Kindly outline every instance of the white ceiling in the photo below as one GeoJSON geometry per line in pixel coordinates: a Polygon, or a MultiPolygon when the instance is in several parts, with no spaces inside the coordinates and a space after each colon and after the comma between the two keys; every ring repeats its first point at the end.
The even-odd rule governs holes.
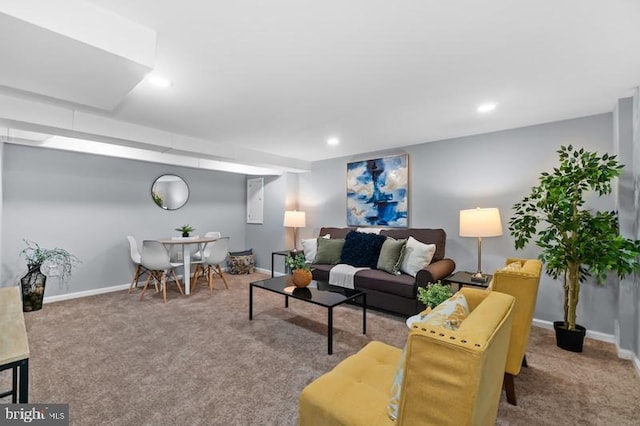
{"type": "MultiPolygon", "coordinates": [[[[154,70],[170,78],[174,86],[161,90],[141,81],[112,111],[99,111],[108,117],[198,139],[203,143],[230,145],[280,156],[309,160],[325,159],[474,134],[597,114],[611,111],[617,99],[631,95],[633,88],[640,85],[640,1],[636,0],[399,0],[270,0],[180,0],[88,0],[94,4],[156,32],[157,46],[154,70]],[[494,113],[480,115],[475,108],[486,101],[499,103],[494,113]],[[340,137],[341,145],[329,148],[324,141],[329,137],[340,137]]],[[[107,84],[92,90],[110,90],[107,84]]],[[[19,47],[26,40],[12,40],[19,47]]]]}

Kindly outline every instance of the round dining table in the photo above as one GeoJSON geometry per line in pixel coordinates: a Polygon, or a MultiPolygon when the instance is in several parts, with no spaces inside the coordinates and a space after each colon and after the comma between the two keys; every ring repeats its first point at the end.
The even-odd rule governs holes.
{"type": "Polygon", "coordinates": [[[184,277],[183,279],[185,295],[189,295],[191,287],[190,283],[191,275],[191,246],[197,243],[200,253],[204,253],[204,249],[207,244],[216,240],[220,237],[199,237],[195,236],[193,237],[174,237],[167,239],[159,239],[158,241],[167,246],[174,245],[182,245],[183,251],[184,277]]]}

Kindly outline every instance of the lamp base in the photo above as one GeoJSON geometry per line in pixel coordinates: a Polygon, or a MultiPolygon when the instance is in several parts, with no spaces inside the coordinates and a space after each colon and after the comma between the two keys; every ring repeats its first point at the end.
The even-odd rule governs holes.
{"type": "Polygon", "coordinates": [[[470,280],[473,282],[482,283],[486,283],[488,280],[488,276],[481,274],[483,273],[478,272],[478,273],[471,275],[470,280]]]}

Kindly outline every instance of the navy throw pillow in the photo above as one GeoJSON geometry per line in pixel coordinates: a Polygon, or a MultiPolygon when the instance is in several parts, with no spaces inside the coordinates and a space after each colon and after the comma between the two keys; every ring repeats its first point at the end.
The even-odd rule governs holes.
{"type": "Polygon", "coordinates": [[[379,256],[382,246],[386,239],[385,236],[369,233],[363,233],[352,231],[346,235],[344,244],[341,255],[341,263],[348,264],[355,267],[363,267],[376,268],[379,256]]]}

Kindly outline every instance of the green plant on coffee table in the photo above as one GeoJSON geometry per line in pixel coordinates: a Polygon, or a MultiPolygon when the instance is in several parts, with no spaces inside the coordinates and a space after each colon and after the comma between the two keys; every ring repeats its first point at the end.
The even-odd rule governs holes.
{"type": "Polygon", "coordinates": [[[298,253],[293,255],[290,253],[285,256],[285,263],[291,271],[298,270],[298,269],[311,271],[311,265],[306,263],[306,261],[304,253],[298,253]]]}
{"type": "Polygon", "coordinates": [[[451,297],[452,293],[451,287],[448,285],[443,285],[439,280],[435,283],[430,283],[425,287],[418,287],[418,300],[420,301],[428,307],[432,309],[451,297]]]}

